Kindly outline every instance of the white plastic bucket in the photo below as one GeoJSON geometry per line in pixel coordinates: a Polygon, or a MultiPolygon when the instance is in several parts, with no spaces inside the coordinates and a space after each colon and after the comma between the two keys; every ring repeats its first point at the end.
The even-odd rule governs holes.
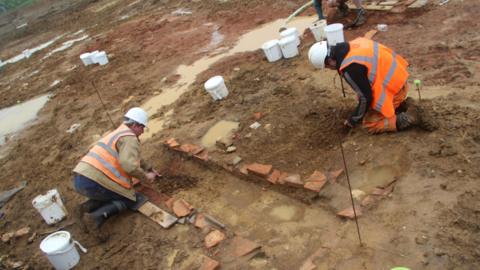
{"type": "Polygon", "coordinates": [[[80,256],[75,246],[76,244],[85,254],[87,251],[81,244],[76,241],[72,239],[70,233],[67,231],[58,231],[47,236],[40,244],[40,248],[47,257],[50,262],[56,270],[67,270],[72,268],[77,265],[80,259],[80,256]]]}
{"type": "Polygon", "coordinates": [[[25,58],[29,58],[32,54],[31,50],[30,49],[26,49],[22,52],[25,58]]]}
{"type": "Polygon", "coordinates": [[[87,66],[93,64],[92,57],[91,58],[91,53],[87,53],[89,52],[85,53],[84,53],[80,55],[80,58],[84,65],[87,66]]]}
{"type": "Polygon", "coordinates": [[[279,45],[279,41],[275,39],[276,40],[271,40],[267,42],[262,45],[262,48],[269,62],[274,62],[282,58],[282,52],[279,45]]]}
{"type": "Polygon", "coordinates": [[[229,93],[222,76],[214,76],[205,82],[204,87],[207,92],[211,95],[214,100],[219,100],[224,98],[228,96],[229,93]]]}
{"type": "Polygon", "coordinates": [[[67,216],[67,212],[60,197],[60,195],[56,189],[53,189],[48,191],[45,195],[39,195],[33,199],[32,204],[37,210],[41,215],[47,224],[51,225],[56,223],[62,220],[67,216]]]}
{"type": "Polygon", "coordinates": [[[101,65],[105,65],[109,62],[105,51],[102,51],[94,53],[93,58],[93,62],[101,65]]]}
{"type": "Polygon", "coordinates": [[[296,41],[296,45],[298,46],[300,45],[300,41],[299,34],[297,28],[293,27],[290,27],[280,33],[280,36],[283,38],[290,36],[292,36],[294,37],[296,41]]]}
{"type": "Polygon", "coordinates": [[[280,47],[283,55],[285,58],[291,58],[297,56],[299,53],[298,48],[296,44],[296,40],[294,36],[287,36],[289,37],[282,38],[279,42],[280,47]]]}
{"type": "Polygon", "coordinates": [[[338,43],[344,42],[343,25],[344,24],[338,23],[334,23],[336,24],[331,24],[326,26],[324,29],[325,34],[327,39],[327,42],[329,46],[333,46],[337,44],[338,43]]]}
{"type": "Polygon", "coordinates": [[[325,28],[327,24],[326,20],[320,20],[316,22],[309,26],[309,28],[312,33],[314,37],[317,42],[323,41],[326,37],[325,36],[324,28],[325,28]]]}

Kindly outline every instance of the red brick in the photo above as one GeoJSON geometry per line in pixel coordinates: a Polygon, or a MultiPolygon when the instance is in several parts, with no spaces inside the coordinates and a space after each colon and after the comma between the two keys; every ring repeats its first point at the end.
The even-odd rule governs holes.
{"type": "Polygon", "coordinates": [[[204,215],[202,214],[198,214],[196,217],[194,224],[194,226],[201,229],[205,228],[209,226],[209,224],[206,220],[204,215]]]}
{"type": "Polygon", "coordinates": [[[167,140],[167,142],[166,140],[164,144],[170,147],[170,148],[174,148],[179,146],[180,145],[176,140],[175,138],[171,138],[167,140]]]}
{"type": "Polygon", "coordinates": [[[248,172],[265,178],[268,176],[272,169],[272,165],[268,165],[256,163],[252,163],[254,164],[249,164],[247,167],[248,172]]]}
{"type": "Polygon", "coordinates": [[[247,165],[243,165],[243,166],[239,168],[239,172],[245,175],[248,175],[247,165]]]}
{"type": "Polygon", "coordinates": [[[206,247],[209,248],[213,247],[217,245],[226,238],[225,234],[217,230],[214,230],[205,236],[204,242],[206,247]]]}
{"type": "Polygon", "coordinates": [[[267,177],[267,180],[273,184],[275,184],[279,181],[281,174],[282,173],[278,170],[274,169],[272,173],[267,177]]]}
{"type": "Polygon", "coordinates": [[[207,161],[209,160],[209,156],[207,151],[203,151],[199,154],[194,155],[194,157],[198,159],[203,161],[207,161]]]}
{"type": "Polygon", "coordinates": [[[169,209],[173,211],[173,205],[176,200],[177,199],[171,198],[169,198],[166,202],[165,200],[165,204],[169,209]]]}
{"type": "Polygon", "coordinates": [[[220,264],[219,263],[219,262],[210,258],[206,256],[202,256],[204,257],[203,260],[202,265],[200,268],[200,270],[214,270],[219,269],[220,264]]]}
{"type": "Polygon", "coordinates": [[[260,120],[262,118],[263,114],[260,112],[255,112],[253,116],[254,118],[254,120],[260,120]]]}
{"type": "Polygon", "coordinates": [[[248,254],[260,248],[261,248],[261,246],[254,242],[244,238],[237,236],[232,240],[231,246],[232,244],[233,248],[233,255],[237,257],[240,257],[248,254]]]}
{"type": "Polygon", "coordinates": [[[394,185],[390,185],[385,188],[378,188],[378,187],[373,190],[372,195],[382,196],[386,196],[391,193],[393,192],[394,185]]]}
{"type": "Polygon", "coordinates": [[[307,182],[304,184],[304,188],[308,190],[310,190],[318,193],[319,192],[320,192],[324,185],[325,185],[326,181],[322,182],[318,182],[310,181],[312,182],[307,182]]]}
{"type": "MultiPolygon", "coordinates": [[[[352,219],[354,219],[354,212],[352,207],[350,207],[348,208],[343,210],[337,213],[338,216],[344,217],[352,219]]],[[[356,207],[355,209],[356,211],[357,217],[360,217],[362,214],[361,208],[360,207],[356,207]]]]}
{"type": "Polygon", "coordinates": [[[283,180],[284,184],[296,187],[304,187],[304,183],[302,182],[301,177],[299,174],[290,174],[283,180]]]}
{"type": "Polygon", "coordinates": [[[326,177],[322,172],[315,170],[312,174],[312,175],[305,180],[308,182],[325,182],[327,178],[326,177]]]}
{"type": "Polygon", "coordinates": [[[177,217],[181,217],[188,216],[191,212],[193,208],[186,202],[182,199],[180,199],[173,202],[173,211],[177,217]]]}
{"type": "Polygon", "coordinates": [[[180,146],[180,150],[186,153],[191,153],[189,154],[197,155],[204,150],[204,148],[200,146],[193,144],[183,144],[180,146]]]}

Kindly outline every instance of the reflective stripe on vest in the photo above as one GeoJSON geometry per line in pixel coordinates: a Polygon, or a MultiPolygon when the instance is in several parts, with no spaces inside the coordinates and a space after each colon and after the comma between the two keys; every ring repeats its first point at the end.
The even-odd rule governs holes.
{"type": "Polygon", "coordinates": [[[374,41],[363,38],[359,38],[350,42],[350,50],[341,64],[340,72],[349,65],[353,63],[357,63],[365,66],[368,70],[368,79],[372,88],[373,101],[370,107],[382,113],[386,117],[390,117],[394,115],[393,101],[393,97],[404,85],[408,77],[407,67],[408,63],[400,56],[386,47],[374,41]]]}
{"type": "Polygon", "coordinates": [[[92,147],[87,155],[83,157],[81,161],[90,164],[103,173],[110,179],[125,188],[130,189],[131,187],[131,177],[124,171],[119,162],[119,155],[116,146],[117,141],[122,137],[127,136],[136,136],[126,125],[121,125],[121,126],[101,139],[94,147],[92,147]]]}

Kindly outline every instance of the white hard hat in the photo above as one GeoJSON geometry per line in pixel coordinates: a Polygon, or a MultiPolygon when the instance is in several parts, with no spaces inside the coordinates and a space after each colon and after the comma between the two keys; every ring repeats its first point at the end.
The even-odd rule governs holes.
{"type": "Polygon", "coordinates": [[[147,126],[148,118],[147,112],[141,108],[137,107],[135,107],[128,110],[128,111],[125,115],[125,117],[130,119],[136,122],[145,126],[147,126]]]}
{"type": "Polygon", "coordinates": [[[308,56],[310,61],[315,67],[319,69],[323,69],[325,66],[325,58],[327,57],[328,51],[327,43],[326,41],[322,41],[314,44],[309,50],[308,56]]]}

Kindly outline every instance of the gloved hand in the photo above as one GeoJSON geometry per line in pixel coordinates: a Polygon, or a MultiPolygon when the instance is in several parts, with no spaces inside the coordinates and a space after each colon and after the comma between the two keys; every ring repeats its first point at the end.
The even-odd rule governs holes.
{"type": "Polygon", "coordinates": [[[156,170],[152,168],[150,171],[146,172],[145,171],[145,176],[147,180],[152,181],[154,181],[157,177],[161,177],[161,174],[156,171],[156,170]]]}

